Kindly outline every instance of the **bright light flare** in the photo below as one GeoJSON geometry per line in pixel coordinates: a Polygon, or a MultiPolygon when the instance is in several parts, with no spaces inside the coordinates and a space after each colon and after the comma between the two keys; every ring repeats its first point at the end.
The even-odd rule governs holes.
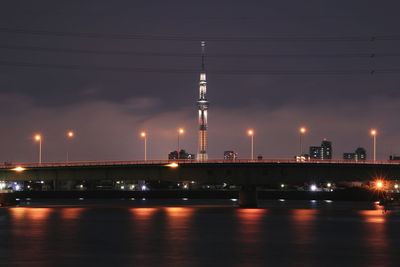
{"type": "Polygon", "coordinates": [[[378,190],[382,190],[384,187],[384,181],[382,180],[376,180],[375,183],[375,188],[378,190]]]}
{"type": "Polygon", "coordinates": [[[247,132],[247,133],[249,136],[253,136],[254,134],[254,130],[253,129],[249,129],[247,132]]]}
{"type": "Polygon", "coordinates": [[[310,190],[313,191],[317,191],[317,186],[314,184],[313,183],[310,187],[310,190]]]}
{"type": "Polygon", "coordinates": [[[377,130],[375,129],[371,129],[370,133],[372,136],[376,136],[377,134],[377,130]]]}
{"type": "Polygon", "coordinates": [[[307,130],[305,127],[301,127],[299,130],[301,134],[305,134],[307,130]]]}
{"type": "Polygon", "coordinates": [[[10,170],[17,172],[22,172],[26,170],[24,167],[18,166],[10,170]]]}
{"type": "Polygon", "coordinates": [[[172,168],[176,168],[180,165],[177,164],[179,163],[173,162],[171,163],[170,163],[164,166],[166,166],[172,168]]]}
{"type": "Polygon", "coordinates": [[[143,138],[147,137],[146,136],[146,132],[141,132],[140,136],[143,138]]]}
{"type": "Polygon", "coordinates": [[[178,131],[179,134],[183,134],[185,132],[183,128],[179,128],[178,131]]]}

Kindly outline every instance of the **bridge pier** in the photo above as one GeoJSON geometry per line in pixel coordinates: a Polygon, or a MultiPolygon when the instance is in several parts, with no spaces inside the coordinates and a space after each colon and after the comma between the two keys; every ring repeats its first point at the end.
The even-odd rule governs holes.
{"type": "Polygon", "coordinates": [[[257,191],[256,186],[252,185],[243,185],[240,190],[239,193],[239,207],[244,208],[255,208],[258,206],[258,202],[257,191]]]}

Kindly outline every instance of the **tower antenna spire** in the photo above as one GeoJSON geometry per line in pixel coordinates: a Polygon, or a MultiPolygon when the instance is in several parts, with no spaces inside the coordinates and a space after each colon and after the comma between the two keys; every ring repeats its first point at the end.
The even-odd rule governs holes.
{"type": "Polygon", "coordinates": [[[205,72],[205,49],[206,43],[205,41],[201,41],[202,55],[202,60],[201,71],[204,72],[205,72]]]}

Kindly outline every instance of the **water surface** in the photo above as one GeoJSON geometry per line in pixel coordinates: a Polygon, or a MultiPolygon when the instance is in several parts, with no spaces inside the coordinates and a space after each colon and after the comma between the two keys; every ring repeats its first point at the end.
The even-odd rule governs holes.
{"type": "Polygon", "coordinates": [[[202,201],[160,201],[138,200],[100,201],[74,201],[55,201],[44,203],[26,203],[19,207],[0,209],[0,266],[201,266],[399,266],[400,262],[400,212],[393,211],[383,214],[381,209],[372,203],[289,201],[282,202],[276,201],[261,202],[261,209],[240,209],[235,207],[236,203],[228,200],[202,201]]]}

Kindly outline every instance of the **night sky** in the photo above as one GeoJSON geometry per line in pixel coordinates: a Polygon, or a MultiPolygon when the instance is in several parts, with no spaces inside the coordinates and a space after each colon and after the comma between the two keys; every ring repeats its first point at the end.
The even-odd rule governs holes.
{"type": "Polygon", "coordinates": [[[43,161],[61,161],[66,159],[66,130],[74,129],[76,137],[70,147],[71,160],[126,160],[143,158],[143,142],[138,134],[143,130],[148,131],[149,159],[164,159],[177,145],[177,129],[182,126],[187,131],[181,139],[181,146],[192,153],[197,153],[197,106],[200,59],[200,41],[204,39],[207,43],[206,67],[207,71],[209,110],[209,158],[222,158],[224,150],[236,150],[241,158],[250,158],[250,141],[245,129],[252,127],[255,131],[255,153],[268,158],[289,158],[298,153],[299,145],[298,127],[305,126],[310,130],[304,138],[304,146],[319,145],[323,137],[333,142],[334,158],[341,158],[343,152],[352,152],[359,146],[365,147],[371,157],[372,141],[369,130],[375,126],[378,130],[378,159],[387,159],[390,153],[400,153],[400,125],[397,120],[400,109],[400,43],[398,1],[240,1],[189,1],[185,0],[153,1],[29,1],[3,0],[0,9],[0,114],[1,120],[0,161],[37,161],[37,145],[32,138],[35,133],[43,134],[43,161]]]}

